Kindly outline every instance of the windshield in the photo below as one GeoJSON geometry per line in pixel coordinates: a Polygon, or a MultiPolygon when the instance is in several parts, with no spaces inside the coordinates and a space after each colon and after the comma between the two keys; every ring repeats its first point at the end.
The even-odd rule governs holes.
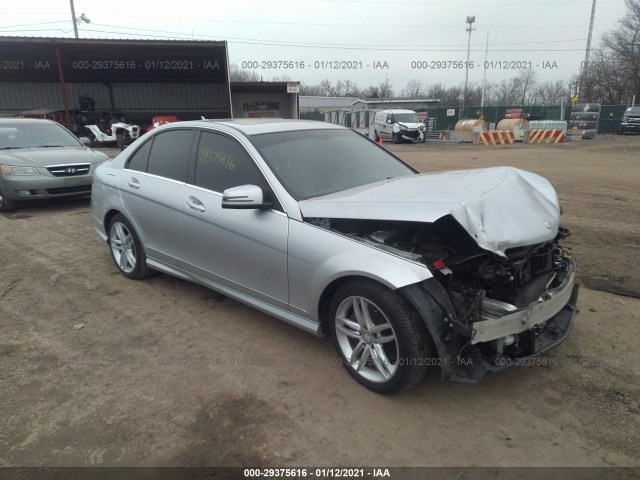
{"type": "Polygon", "coordinates": [[[254,135],[251,140],[271,169],[291,195],[297,200],[301,200],[324,195],[387,179],[416,173],[414,170],[360,134],[349,130],[324,129],[320,130],[306,130],[254,135]]]}
{"type": "Polygon", "coordinates": [[[636,115],[640,114],[640,107],[631,107],[627,109],[625,113],[627,114],[631,114],[636,115]]]}
{"type": "Polygon", "coordinates": [[[415,113],[395,113],[394,116],[395,121],[399,123],[420,123],[420,121],[415,113]]]}
{"type": "Polygon", "coordinates": [[[2,123],[0,130],[0,149],[14,149],[36,147],[77,147],[82,145],[77,138],[57,123],[43,121],[41,122],[28,122],[2,123]]]}

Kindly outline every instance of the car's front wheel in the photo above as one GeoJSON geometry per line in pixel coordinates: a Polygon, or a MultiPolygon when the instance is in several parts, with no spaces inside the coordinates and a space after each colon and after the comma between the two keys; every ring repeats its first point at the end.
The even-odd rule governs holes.
{"type": "Polygon", "coordinates": [[[146,277],[152,272],[146,264],[146,257],[140,241],[131,224],[125,217],[120,214],[116,214],[110,221],[108,231],[108,241],[113,259],[120,272],[126,277],[132,279],[141,279],[146,277]]]}
{"type": "Polygon", "coordinates": [[[406,389],[420,382],[424,377],[430,359],[433,355],[432,344],[424,326],[417,315],[403,299],[387,288],[374,282],[365,280],[358,280],[347,283],[339,289],[332,300],[330,311],[330,331],[333,342],[343,364],[351,375],[360,383],[371,390],[380,393],[395,393],[406,389]]]}
{"type": "Polygon", "coordinates": [[[6,198],[6,197],[0,190],[0,212],[8,212],[14,210],[15,210],[16,206],[14,202],[6,198]]]}

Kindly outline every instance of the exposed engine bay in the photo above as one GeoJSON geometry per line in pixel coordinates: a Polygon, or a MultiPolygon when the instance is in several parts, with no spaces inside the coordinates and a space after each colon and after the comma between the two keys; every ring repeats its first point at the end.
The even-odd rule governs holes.
{"type": "MultiPolygon", "coordinates": [[[[569,229],[560,227],[554,239],[537,244],[508,249],[505,257],[481,248],[453,217],[446,216],[432,223],[337,219],[307,219],[308,222],[402,257],[426,265],[446,292],[456,312],[458,332],[472,336],[473,324],[487,319],[483,310],[483,304],[504,302],[510,309],[526,309],[534,302],[547,299],[547,293],[565,282],[572,267],[571,258],[560,245],[560,241],[570,235],[569,229]]],[[[539,335],[546,329],[544,322],[519,335],[524,345],[519,345],[518,335],[510,335],[506,345],[504,339],[479,344],[479,348],[490,348],[489,356],[508,354],[512,357],[526,356],[535,336],[539,335]]]]}

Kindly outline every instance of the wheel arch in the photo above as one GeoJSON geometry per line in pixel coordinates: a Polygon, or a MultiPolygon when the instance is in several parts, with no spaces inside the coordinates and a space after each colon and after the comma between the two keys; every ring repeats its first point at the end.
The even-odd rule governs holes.
{"type": "Polygon", "coordinates": [[[318,317],[320,324],[320,329],[323,334],[327,334],[328,330],[329,314],[331,302],[336,293],[342,286],[354,281],[361,280],[379,285],[397,294],[406,303],[409,308],[415,309],[412,303],[407,301],[405,295],[401,293],[400,289],[394,288],[387,283],[379,279],[373,277],[360,274],[351,274],[334,279],[326,286],[320,295],[317,308],[318,317]]]}
{"type": "Polygon", "coordinates": [[[109,225],[113,217],[118,214],[122,215],[126,218],[127,218],[125,214],[121,211],[117,209],[113,208],[109,210],[108,210],[104,217],[104,228],[108,235],[109,225]]]}

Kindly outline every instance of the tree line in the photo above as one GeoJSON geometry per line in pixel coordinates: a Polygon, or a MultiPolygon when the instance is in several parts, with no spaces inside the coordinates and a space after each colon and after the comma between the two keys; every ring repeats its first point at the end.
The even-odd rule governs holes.
{"type": "MultiPolygon", "coordinates": [[[[599,45],[592,50],[590,60],[580,71],[567,80],[538,81],[536,70],[525,69],[510,78],[495,82],[487,81],[484,87],[484,105],[558,105],[563,98],[567,100],[578,89],[581,102],[595,102],[605,104],[625,104],[635,95],[640,102],[640,0],[625,0],[626,12],[617,29],[603,34],[599,45]]],[[[402,88],[395,88],[388,79],[380,83],[363,87],[348,79],[334,81],[324,79],[317,83],[300,82],[300,94],[307,96],[374,98],[418,98],[439,99],[441,106],[458,106],[464,89],[462,85],[445,85],[441,83],[426,85],[420,79],[412,79],[402,88]]],[[[471,82],[467,87],[466,105],[477,106],[482,103],[482,82],[471,82]]],[[[256,73],[241,69],[236,65],[231,65],[230,77],[232,81],[261,81],[262,77],[256,73]]],[[[289,77],[272,77],[269,81],[292,81],[289,77]]]]}

